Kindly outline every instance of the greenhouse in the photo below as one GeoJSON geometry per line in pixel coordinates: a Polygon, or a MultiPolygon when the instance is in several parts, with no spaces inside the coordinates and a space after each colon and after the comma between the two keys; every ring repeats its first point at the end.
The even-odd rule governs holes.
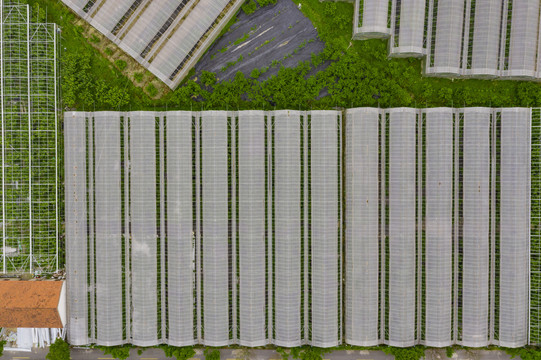
{"type": "Polygon", "coordinates": [[[464,76],[482,78],[538,79],[541,75],[540,59],[541,44],[538,40],[540,21],[538,1],[520,0],[511,1],[503,0],[481,0],[473,1],[451,0],[447,1],[429,0],[392,0],[388,1],[356,0],[354,20],[354,39],[385,38],[390,35],[389,52],[390,56],[406,57],[411,56],[417,57],[426,55],[425,74],[443,77],[457,77],[464,76]]]}
{"type": "Polygon", "coordinates": [[[0,267],[0,274],[49,274],[59,270],[64,260],[59,256],[58,145],[57,133],[58,129],[57,46],[57,28],[56,24],[36,23],[31,20],[29,5],[0,2],[0,41],[1,149],[2,180],[1,197],[1,225],[2,237],[0,267]]]}
{"type": "Polygon", "coordinates": [[[232,344],[254,347],[263,345],[332,347],[344,343],[363,346],[382,344],[404,347],[420,344],[441,347],[457,344],[472,347],[495,345],[515,347],[539,343],[539,296],[541,277],[534,259],[540,248],[540,197],[536,194],[540,178],[541,110],[528,108],[396,109],[357,108],[344,111],[300,111],[106,112],[65,114],[67,267],[69,315],[68,336],[72,344],[120,345],[126,342],[145,347],[157,344],[226,346],[232,344]]]}
{"type": "Polygon", "coordinates": [[[341,113],[336,111],[279,111],[272,113],[257,111],[229,112],[201,112],[65,113],[67,270],[70,316],[68,337],[73,345],[97,344],[116,345],[129,342],[143,347],[165,342],[179,346],[201,343],[212,346],[223,346],[235,343],[247,346],[259,346],[274,342],[292,347],[307,342],[322,348],[341,344],[342,197],[341,170],[341,113]]]}
{"type": "Polygon", "coordinates": [[[183,79],[219,34],[222,29],[244,2],[243,0],[157,0],[149,1],[137,0],[129,1],[103,0],[61,0],[70,8],[121,48],[171,88],[175,88],[183,79]]]}

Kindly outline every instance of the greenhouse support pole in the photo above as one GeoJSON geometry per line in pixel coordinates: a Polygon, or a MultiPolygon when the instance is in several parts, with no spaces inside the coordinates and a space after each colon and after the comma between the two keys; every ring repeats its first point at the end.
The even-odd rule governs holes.
{"type": "Polygon", "coordinates": [[[338,116],[339,147],[338,151],[339,168],[338,166],[339,186],[338,200],[339,204],[339,259],[340,263],[339,284],[339,290],[340,294],[339,301],[339,310],[340,308],[339,322],[338,326],[340,330],[340,336],[339,340],[341,344],[345,336],[345,316],[344,316],[346,304],[344,298],[344,288],[345,284],[344,277],[345,256],[344,231],[344,215],[345,193],[343,183],[343,162],[344,158],[343,147],[343,133],[342,129],[345,128],[344,124],[346,120],[341,111],[338,116]]]}
{"type": "Polygon", "coordinates": [[[422,214],[423,192],[423,142],[423,120],[422,113],[419,109],[417,112],[417,123],[418,129],[417,133],[418,149],[417,158],[418,162],[417,166],[417,253],[417,314],[417,327],[416,342],[421,342],[422,326],[422,304],[423,294],[422,290],[423,282],[422,272],[423,270],[422,265],[423,255],[422,251],[423,231],[423,218],[422,214]]]}
{"type": "Polygon", "coordinates": [[[27,48],[27,90],[28,104],[27,108],[28,120],[28,136],[29,152],[28,150],[29,176],[28,180],[29,188],[29,270],[31,274],[33,271],[33,236],[32,201],[32,132],[31,101],[31,75],[30,56],[31,58],[30,49],[30,16],[29,5],[26,9],[27,11],[27,34],[26,38],[27,48]]]}
{"type": "Polygon", "coordinates": [[[227,115],[230,120],[231,136],[231,163],[230,167],[231,179],[231,186],[230,193],[231,191],[232,221],[232,240],[231,238],[232,246],[232,267],[231,265],[232,273],[232,338],[234,343],[238,343],[238,330],[237,315],[239,310],[237,307],[237,301],[238,295],[237,288],[238,284],[237,265],[237,209],[236,202],[237,196],[236,192],[237,176],[236,166],[237,162],[236,155],[237,113],[232,112],[227,115]]]}
{"type": "Polygon", "coordinates": [[[201,154],[200,142],[201,122],[200,114],[196,114],[193,120],[195,123],[195,154],[196,162],[195,166],[196,176],[196,227],[195,231],[196,237],[196,309],[197,319],[196,317],[197,325],[197,343],[202,344],[202,328],[201,317],[202,313],[201,308],[201,230],[201,193],[200,185],[201,183],[200,175],[201,176],[200,162],[201,154]]]}
{"type": "Polygon", "coordinates": [[[496,164],[497,160],[496,147],[497,141],[496,137],[497,133],[497,121],[496,112],[493,110],[491,115],[492,121],[492,127],[491,131],[492,135],[491,148],[491,160],[490,164],[491,168],[491,179],[490,218],[491,218],[490,225],[490,288],[489,319],[489,344],[494,343],[494,334],[495,328],[494,324],[495,318],[495,268],[496,264],[495,260],[496,250],[495,252],[496,240],[495,236],[496,224],[496,203],[495,205],[496,197],[496,164]]]}
{"type": "Polygon", "coordinates": [[[308,215],[309,217],[308,208],[309,201],[308,196],[309,192],[308,179],[309,174],[308,161],[308,141],[309,131],[308,112],[303,112],[303,151],[304,159],[303,163],[304,179],[304,237],[304,293],[304,340],[306,344],[310,344],[309,327],[309,307],[310,305],[308,300],[309,294],[308,286],[311,278],[308,276],[309,270],[309,253],[308,249],[309,243],[308,229],[309,231],[308,215]]]}
{"type": "Polygon", "coordinates": [[[453,111],[454,123],[454,200],[454,221],[453,226],[454,230],[453,234],[454,250],[454,269],[453,276],[454,277],[453,290],[453,343],[457,344],[458,336],[458,289],[459,291],[458,283],[459,269],[458,265],[459,253],[459,235],[458,237],[459,227],[459,182],[460,162],[459,164],[460,150],[460,116],[458,112],[453,111]]]}
{"type": "Polygon", "coordinates": [[[381,143],[380,166],[381,189],[380,198],[380,235],[381,251],[380,258],[381,266],[380,271],[381,275],[380,282],[381,291],[380,294],[380,310],[381,314],[380,323],[380,343],[385,342],[386,309],[385,305],[386,285],[386,114],[384,110],[379,110],[381,143]]]}
{"type": "Polygon", "coordinates": [[[531,181],[532,164],[531,161],[532,135],[532,108],[530,108],[530,116],[529,120],[530,138],[528,151],[529,175],[528,183],[530,187],[528,193],[529,215],[530,221],[528,221],[528,230],[527,232],[529,236],[528,238],[529,240],[527,254],[528,263],[527,270],[528,268],[527,275],[528,292],[527,307],[528,311],[527,324],[527,345],[531,345],[530,335],[531,309],[531,188],[532,190],[531,181]]]}
{"type": "Polygon", "coordinates": [[[54,33],[53,39],[54,53],[53,57],[54,59],[54,104],[55,108],[54,112],[55,120],[55,233],[56,249],[55,253],[56,263],[56,273],[59,269],[59,215],[58,186],[59,188],[58,180],[59,176],[58,171],[59,164],[58,153],[58,115],[57,72],[57,26],[55,23],[53,27],[54,33]]]}
{"type": "Polygon", "coordinates": [[[268,308],[268,343],[272,343],[273,335],[273,316],[272,318],[273,310],[273,271],[272,266],[274,261],[273,252],[273,192],[272,193],[273,185],[273,165],[272,161],[273,151],[273,142],[272,133],[273,126],[271,113],[267,112],[265,115],[267,119],[267,142],[266,146],[267,150],[267,180],[268,178],[267,203],[268,207],[267,214],[268,222],[267,235],[267,242],[268,254],[267,258],[268,268],[268,279],[267,283],[269,296],[267,300],[268,308]]]}
{"type": "Polygon", "coordinates": [[[532,205],[532,142],[532,129],[533,121],[532,117],[533,112],[531,107],[530,110],[530,124],[528,127],[530,130],[530,145],[528,148],[529,153],[528,154],[528,169],[530,169],[528,182],[530,186],[528,193],[528,199],[530,219],[528,222],[528,271],[526,280],[528,285],[528,319],[526,319],[528,332],[527,344],[531,346],[531,339],[530,341],[531,331],[530,327],[531,325],[532,309],[531,305],[532,297],[532,289],[531,285],[532,275],[532,263],[531,259],[532,243],[531,244],[532,239],[531,235],[532,231],[532,215],[531,211],[532,205]]]}
{"type": "Polygon", "coordinates": [[[129,183],[130,172],[129,159],[130,159],[129,152],[130,151],[129,144],[129,129],[128,114],[124,114],[123,118],[124,128],[124,196],[124,207],[125,215],[124,213],[125,228],[124,232],[125,250],[124,258],[125,274],[125,299],[126,325],[125,323],[126,331],[126,340],[130,342],[131,336],[131,303],[130,296],[131,292],[130,275],[131,274],[130,267],[130,210],[129,183]]]}
{"type": "MultiPolygon", "coordinates": [[[[462,36],[463,43],[462,54],[461,59],[460,70],[463,71],[468,68],[468,57],[470,45],[470,22],[466,20],[463,24],[464,28],[462,36]]],[[[471,0],[466,0],[464,15],[464,19],[471,19],[471,0]]],[[[473,38],[471,40],[473,43],[473,38]]]]}
{"type": "Polygon", "coordinates": [[[96,317],[95,300],[96,293],[95,274],[95,239],[94,232],[95,228],[94,197],[94,173],[95,169],[94,158],[94,113],[87,113],[88,125],[88,180],[89,184],[88,189],[88,204],[89,208],[88,212],[89,226],[89,248],[90,270],[90,308],[91,334],[90,339],[94,343],[96,331],[95,326],[96,322],[95,315],[96,317]]]}
{"type": "Polygon", "coordinates": [[[6,262],[6,218],[5,195],[5,130],[4,101],[4,61],[3,57],[4,53],[3,34],[3,0],[0,0],[0,89],[1,119],[2,153],[2,228],[2,245],[3,267],[2,271],[5,275],[7,269],[6,262]]]}
{"type": "Polygon", "coordinates": [[[164,128],[165,124],[164,113],[159,113],[154,115],[159,117],[159,147],[160,169],[160,249],[161,295],[161,341],[164,342],[167,340],[166,331],[166,323],[167,319],[166,314],[166,280],[166,254],[165,215],[166,194],[165,191],[165,179],[164,174],[165,168],[164,164],[165,160],[164,143],[165,139],[164,128]]]}

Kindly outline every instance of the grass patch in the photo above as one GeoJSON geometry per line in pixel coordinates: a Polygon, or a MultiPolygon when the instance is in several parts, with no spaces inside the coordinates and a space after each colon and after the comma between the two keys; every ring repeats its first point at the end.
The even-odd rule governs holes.
{"type": "Polygon", "coordinates": [[[115,66],[121,71],[123,71],[127,66],[127,62],[123,60],[119,59],[114,62],[115,66]]]}
{"type": "Polygon", "coordinates": [[[151,97],[155,97],[158,93],[158,91],[156,87],[151,83],[146,87],[146,91],[151,97]]]}

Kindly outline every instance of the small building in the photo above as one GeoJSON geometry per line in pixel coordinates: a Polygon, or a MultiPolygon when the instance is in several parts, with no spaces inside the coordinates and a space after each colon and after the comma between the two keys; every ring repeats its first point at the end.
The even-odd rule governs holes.
{"type": "Polygon", "coordinates": [[[28,350],[33,346],[43,347],[54,342],[57,337],[64,337],[64,327],[66,323],[66,287],[64,281],[37,280],[21,281],[5,280],[0,282],[0,327],[4,336],[8,341],[6,350],[28,350]]]}

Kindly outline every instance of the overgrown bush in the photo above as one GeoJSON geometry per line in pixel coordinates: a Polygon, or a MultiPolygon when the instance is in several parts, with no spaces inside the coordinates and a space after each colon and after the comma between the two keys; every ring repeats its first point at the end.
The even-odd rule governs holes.
{"type": "MultiPolygon", "coordinates": [[[[62,339],[61,338],[57,338],[54,343],[49,346],[49,352],[46,356],[46,360],[70,360],[71,358],[70,353],[70,349],[69,344],[62,339]]],[[[1,350],[0,355],[1,357],[1,350]]]]}
{"type": "Polygon", "coordinates": [[[260,77],[261,73],[261,71],[260,70],[256,68],[257,69],[253,69],[250,75],[250,77],[254,79],[258,79],[260,77]]]}
{"type": "Polygon", "coordinates": [[[242,9],[247,15],[251,14],[256,11],[257,7],[256,2],[255,4],[254,0],[248,0],[242,5],[242,9]]]}
{"type": "Polygon", "coordinates": [[[204,349],[204,355],[206,360],[220,360],[220,351],[217,349],[208,347],[204,349]]]}
{"type": "Polygon", "coordinates": [[[4,347],[6,343],[6,341],[4,340],[0,340],[0,357],[2,356],[4,347]]]}
{"type": "Polygon", "coordinates": [[[194,347],[177,347],[166,345],[159,345],[157,347],[163,350],[165,354],[166,357],[174,357],[178,360],[187,360],[195,356],[195,352],[193,348],[194,347]]]}
{"type": "Polygon", "coordinates": [[[308,360],[319,360],[323,359],[324,355],[332,351],[331,349],[325,349],[316,347],[306,346],[296,347],[289,349],[289,353],[284,349],[280,347],[276,348],[277,353],[281,356],[283,360],[288,360],[291,356],[291,359],[308,360]]]}
{"type": "Polygon", "coordinates": [[[119,59],[114,62],[118,69],[122,71],[127,67],[127,62],[123,60],[119,59]]]}
{"type": "Polygon", "coordinates": [[[452,358],[452,357],[455,352],[453,347],[450,346],[446,348],[446,355],[448,358],[452,358]]]}
{"type": "Polygon", "coordinates": [[[152,97],[155,97],[158,93],[158,91],[156,87],[151,83],[146,88],[147,93],[152,97]]]}
{"type": "Polygon", "coordinates": [[[507,354],[511,355],[511,359],[517,358],[518,357],[523,360],[541,360],[541,349],[537,347],[525,347],[521,348],[506,348],[505,350],[507,354]]]}
{"type": "Polygon", "coordinates": [[[104,355],[111,355],[114,359],[123,360],[127,359],[130,355],[130,350],[133,346],[129,344],[125,344],[127,345],[119,346],[106,347],[104,346],[98,346],[97,348],[103,351],[104,351],[104,355]]]}
{"type": "Polygon", "coordinates": [[[263,7],[271,4],[276,4],[276,1],[278,0],[257,0],[257,1],[259,5],[259,6],[263,7]]]}
{"type": "Polygon", "coordinates": [[[385,347],[381,350],[386,354],[395,356],[395,360],[419,360],[424,357],[425,353],[425,346],[415,346],[407,348],[389,347],[385,347]]]}
{"type": "Polygon", "coordinates": [[[106,55],[111,56],[113,55],[113,50],[111,48],[107,47],[104,51],[106,55]]]}
{"type": "Polygon", "coordinates": [[[134,80],[138,82],[142,82],[143,78],[143,73],[138,72],[133,74],[134,80]]]}

